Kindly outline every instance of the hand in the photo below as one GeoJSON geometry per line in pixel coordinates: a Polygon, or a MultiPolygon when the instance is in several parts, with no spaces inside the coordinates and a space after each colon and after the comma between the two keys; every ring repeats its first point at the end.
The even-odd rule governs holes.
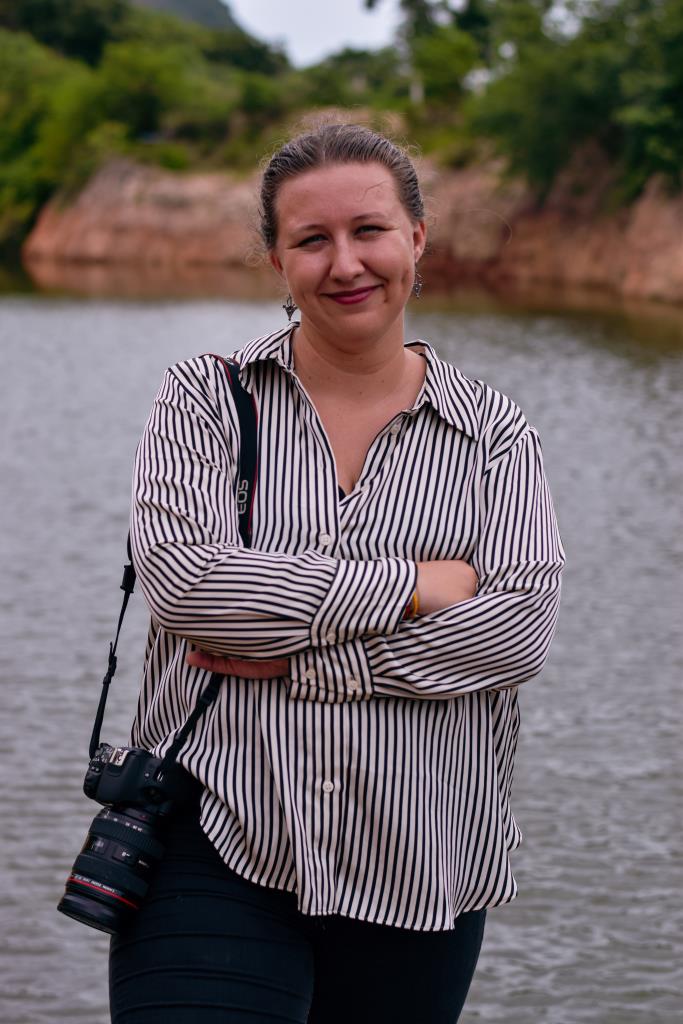
{"type": "Polygon", "coordinates": [[[470,599],[475,596],[479,581],[475,570],[465,560],[437,560],[417,563],[418,614],[425,615],[439,611],[454,604],[470,599]]]}
{"type": "Polygon", "coordinates": [[[187,655],[186,661],[189,665],[220,674],[235,676],[248,679],[266,679],[284,677],[289,678],[290,674],[289,659],[251,660],[213,654],[196,648],[187,655]]]}

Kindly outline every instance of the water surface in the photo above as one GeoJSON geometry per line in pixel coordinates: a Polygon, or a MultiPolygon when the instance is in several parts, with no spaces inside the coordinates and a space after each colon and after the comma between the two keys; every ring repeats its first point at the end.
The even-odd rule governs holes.
{"type": "MultiPolygon", "coordinates": [[[[468,375],[483,378],[518,401],[540,433],[568,560],[562,612],[553,652],[542,677],[522,687],[523,725],[512,804],[526,839],[514,862],[521,893],[516,903],[490,913],[482,957],[462,1024],[673,1024],[680,1019],[682,991],[680,810],[681,806],[681,594],[677,582],[683,551],[680,494],[681,389],[683,365],[680,322],[637,316],[514,310],[477,304],[456,310],[425,305],[411,316],[410,335],[425,338],[468,375]]],[[[2,717],[0,747],[4,767],[2,849],[3,881],[0,1019],[6,1024],[106,1023],[106,937],[55,913],[63,882],[96,808],[80,792],[91,724],[119,600],[133,453],[165,366],[197,352],[229,352],[283,321],[278,302],[78,300],[30,295],[0,298],[2,483],[2,717]]],[[[135,699],[147,618],[141,596],[131,606],[104,736],[113,741],[126,737],[135,699]]]]}

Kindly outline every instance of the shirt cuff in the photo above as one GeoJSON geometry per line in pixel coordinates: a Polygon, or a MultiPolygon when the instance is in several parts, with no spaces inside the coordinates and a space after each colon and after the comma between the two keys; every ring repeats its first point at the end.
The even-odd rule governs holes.
{"type": "Polygon", "coordinates": [[[417,567],[414,562],[397,558],[384,558],[373,561],[340,561],[332,584],[311,622],[311,648],[334,645],[369,635],[390,635],[398,629],[407,605],[416,585],[417,567]]]}
{"type": "Polygon", "coordinates": [[[344,643],[306,650],[290,658],[290,672],[291,680],[288,684],[289,698],[326,703],[358,702],[373,697],[374,690],[368,657],[363,640],[358,639],[344,643]]]}

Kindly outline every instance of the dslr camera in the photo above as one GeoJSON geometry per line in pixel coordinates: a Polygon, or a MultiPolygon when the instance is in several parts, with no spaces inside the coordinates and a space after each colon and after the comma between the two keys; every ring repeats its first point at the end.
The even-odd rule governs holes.
{"type": "Polygon", "coordinates": [[[139,907],[147,892],[152,874],[164,852],[163,827],[170,814],[190,799],[196,790],[196,782],[176,761],[164,764],[164,760],[141,748],[117,747],[104,743],[98,746],[89,764],[83,786],[85,794],[104,806],[91,823],[85,842],[67,880],[64,894],[58,906],[59,911],[96,929],[115,934],[139,907]]]}

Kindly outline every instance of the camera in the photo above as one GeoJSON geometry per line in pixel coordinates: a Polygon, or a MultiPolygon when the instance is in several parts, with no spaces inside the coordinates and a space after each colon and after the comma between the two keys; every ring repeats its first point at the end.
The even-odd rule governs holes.
{"type": "Polygon", "coordinates": [[[86,795],[104,806],[92,821],[84,844],[66,881],[65,892],[58,906],[59,911],[96,929],[115,934],[139,907],[147,892],[153,871],[164,854],[163,827],[170,814],[191,798],[197,786],[190,775],[174,761],[162,767],[163,761],[142,748],[114,747],[103,743],[98,746],[88,766],[83,787],[86,795]]]}

